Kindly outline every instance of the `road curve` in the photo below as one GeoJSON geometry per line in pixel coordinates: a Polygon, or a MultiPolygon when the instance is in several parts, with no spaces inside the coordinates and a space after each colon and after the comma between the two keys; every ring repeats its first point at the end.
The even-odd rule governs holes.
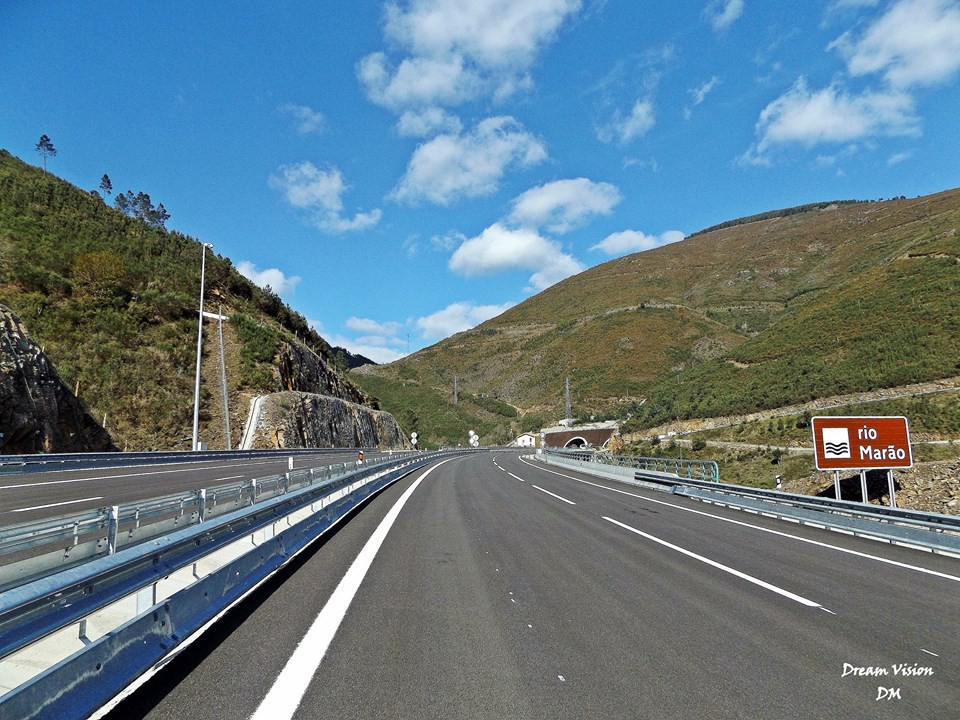
{"type": "Polygon", "coordinates": [[[449,460],[422,477],[422,470],[386,489],[274,581],[263,587],[115,709],[112,718],[251,718],[257,710],[271,719],[362,718],[955,718],[960,704],[960,561],[733,511],[524,462],[514,453],[483,453],[449,460]],[[263,706],[277,680],[293,671],[298,697],[263,706]],[[379,527],[383,537],[359,579],[355,567],[379,527]],[[323,634],[329,636],[325,652],[308,652],[323,634]],[[385,531],[381,523],[392,513],[396,519],[385,531]]]}

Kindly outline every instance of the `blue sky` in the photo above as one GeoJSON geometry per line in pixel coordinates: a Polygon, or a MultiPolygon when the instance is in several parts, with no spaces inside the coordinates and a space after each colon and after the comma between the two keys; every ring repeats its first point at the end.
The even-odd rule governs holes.
{"type": "Polygon", "coordinates": [[[33,2],[6,0],[0,6],[0,146],[36,165],[38,137],[49,134],[58,152],[49,170],[84,188],[95,189],[106,172],[117,191],[145,191],[172,214],[168,226],[210,243],[255,282],[270,285],[329,340],[383,363],[477,324],[559,280],[615,257],[664,244],[718,222],[757,212],[822,200],[912,197],[958,186],[960,3],[955,0],[683,0],[673,3],[626,0],[442,0],[283,2],[33,2]]]}

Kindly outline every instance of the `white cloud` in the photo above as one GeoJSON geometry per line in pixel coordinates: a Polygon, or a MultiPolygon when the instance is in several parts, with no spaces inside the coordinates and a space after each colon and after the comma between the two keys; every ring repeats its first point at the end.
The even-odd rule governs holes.
{"type": "Polygon", "coordinates": [[[543,237],[533,230],[526,228],[512,229],[500,223],[496,223],[485,229],[479,236],[465,240],[450,258],[449,269],[467,277],[486,275],[513,270],[535,270],[529,281],[534,289],[541,290],[565,278],[585,270],[584,266],[572,256],[563,252],[558,244],[543,237]]]}
{"type": "Polygon", "coordinates": [[[808,89],[805,79],[801,77],[789,91],[771,103],[761,113],[755,129],[759,139],[740,159],[744,164],[770,164],[769,152],[777,146],[799,143],[809,147],[824,143],[845,143],[875,137],[898,136],[914,136],[919,134],[919,120],[915,114],[912,96],[901,92],[865,92],[859,95],[850,95],[835,85],[814,92],[808,89]]]}
{"type": "Polygon", "coordinates": [[[358,64],[358,75],[371,100],[393,110],[441,104],[456,104],[486,94],[501,99],[530,84],[529,71],[539,51],[553,40],[565,20],[580,9],[582,0],[487,0],[481,3],[454,3],[443,0],[411,0],[405,9],[395,2],[386,4],[384,30],[386,39],[406,56],[397,63],[391,63],[384,52],[369,54],[358,64]]]}
{"type": "Polygon", "coordinates": [[[853,77],[880,73],[893,89],[905,89],[917,86],[930,86],[945,82],[960,70],[960,7],[955,0],[898,0],[857,39],[850,33],[846,33],[829,45],[827,49],[836,49],[846,58],[848,71],[853,77]]]}
{"type": "Polygon", "coordinates": [[[640,231],[632,230],[628,230],[608,235],[604,240],[589,249],[594,250],[600,250],[611,256],[618,256],[630,253],[643,251],[683,240],[685,236],[683,232],[675,230],[667,231],[658,236],[648,235],[640,231]]]}
{"type": "Polygon", "coordinates": [[[418,111],[408,110],[403,113],[397,122],[397,130],[399,135],[407,137],[424,137],[440,133],[459,134],[462,130],[462,124],[459,118],[437,107],[431,107],[418,111]]]}
{"type": "Polygon", "coordinates": [[[888,158],[887,162],[888,166],[893,166],[899,164],[908,160],[913,156],[913,153],[909,151],[895,153],[888,158]]]}
{"type": "Polygon", "coordinates": [[[720,82],[718,76],[713,76],[711,79],[705,82],[698,87],[690,90],[689,92],[693,98],[693,105],[695,106],[699,105],[704,101],[706,97],[720,82]]]}
{"type": "Polygon", "coordinates": [[[296,287],[301,280],[300,276],[286,276],[280,269],[272,268],[260,271],[254,264],[248,261],[242,261],[236,266],[239,273],[262,288],[269,287],[281,297],[293,293],[296,287]]]}
{"type": "Polygon", "coordinates": [[[514,166],[529,167],[546,159],[547,153],[543,144],[527,131],[513,117],[501,116],[484,119],[468,134],[447,134],[438,136],[418,147],[411,158],[404,176],[390,196],[397,200],[414,203],[420,200],[427,200],[436,204],[447,205],[462,197],[473,197],[491,194],[497,190],[501,179],[508,168],[514,166]]]}
{"type": "Polygon", "coordinates": [[[342,196],[347,189],[341,173],[337,168],[319,169],[307,160],[296,165],[285,165],[278,168],[279,175],[271,175],[268,181],[270,187],[281,192],[288,204],[295,208],[309,211],[312,223],[321,230],[337,233],[365,229],[378,223],[382,213],[378,208],[366,213],[358,213],[352,218],[344,217],[342,196]]]}
{"type": "Polygon", "coordinates": [[[322,113],[307,106],[291,104],[286,104],[279,107],[280,111],[293,117],[297,122],[297,132],[302,135],[323,131],[325,124],[325,119],[322,113]]]}
{"type": "Polygon", "coordinates": [[[608,183],[590,181],[586,177],[552,182],[527,190],[514,200],[514,207],[509,219],[517,224],[535,227],[544,227],[551,232],[564,233],[580,225],[591,215],[608,215],[621,199],[621,195],[617,187],[608,183]]]}
{"type": "Polygon", "coordinates": [[[385,342],[383,338],[365,337],[353,338],[341,335],[325,336],[323,337],[331,346],[344,348],[351,353],[363,356],[381,364],[389,363],[404,357],[407,353],[399,348],[400,340],[389,340],[385,342]]]}
{"type": "Polygon", "coordinates": [[[653,104],[650,99],[642,100],[638,99],[628,115],[624,116],[618,110],[609,124],[597,130],[597,137],[603,142],[610,142],[615,139],[622,145],[626,144],[638,137],[643,136],[655,126],[655,118],[653,104]]]}
{"type": "Polygon", "coordinates": [[[386,322],[379,322],[375,320],[364,318],[351,317],[346,320],[345,325],[348,329],[373,335],[386,336],[395,336],[402,327],[402,323],[394,322],[390,321],[386,322]]]}
{"type": "Polygon", "coordinates": [[[724,31],[738,19],[743,13],[745,6],[744,0],[712,0],[705,8],[703,12],[703,16],[711,25],[714,31],[719,32],[724,31]]]}
{"type": "Polygon", "coordinates": [[[514,303],[507,303],[500,305],[476,305],[471,302],[456,302],[428,316],[416,319],[416,326],[426,340],[438,341],[457,333],[471,328],[491,318],[498,316],[514,305],[514,303]]]}

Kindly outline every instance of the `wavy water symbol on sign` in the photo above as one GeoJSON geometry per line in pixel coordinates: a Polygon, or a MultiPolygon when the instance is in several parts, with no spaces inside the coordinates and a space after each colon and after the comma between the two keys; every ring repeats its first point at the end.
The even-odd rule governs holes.
{"type": "Polygon", "coordinates": [[[822,431],[822,437],[824,445],[824,456],[830,458],[850,458],[851,454],[848,430],[845,428],[824,428],[822,431]]]}

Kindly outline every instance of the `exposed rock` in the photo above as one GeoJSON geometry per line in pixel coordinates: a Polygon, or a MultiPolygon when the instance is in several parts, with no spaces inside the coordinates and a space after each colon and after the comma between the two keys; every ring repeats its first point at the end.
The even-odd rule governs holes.
{"type": "Polygon", "coordinates": [[[342,377],[320,357],[299,343],[284,343],[278,352],[277,362],[282,388],[287,391],[296,391],[326,395],[377,408],[372,402],[360,389],[344,381],[342,377]]]}
{"type": "Polygon", "coordinates": [[[409,448],[409,442],[391,414],[331,396],[302,392],[289,391],[266,396],[259,430],[254,448],[287,448],[378,447],[382,449],[398,449],[409,448]]]}
{"type": "Polygon", "coordinates": [[[59,378],[46,355],[31,339],[21,321],[6,306],[0,305],[0,434],[0,454],[23,454],[39,452],[72,452],[116,450],[112,438],[93,418],[81,402],[59,378]]]}

